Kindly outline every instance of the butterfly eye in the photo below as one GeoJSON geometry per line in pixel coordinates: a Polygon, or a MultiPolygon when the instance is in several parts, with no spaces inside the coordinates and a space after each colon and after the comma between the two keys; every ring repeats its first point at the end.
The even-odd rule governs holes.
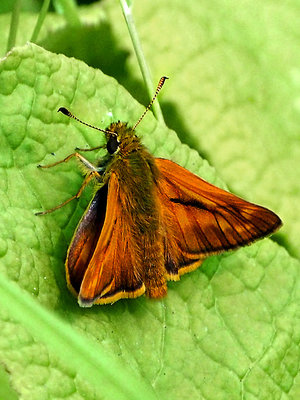
{"type": "Polygon", "coordinates": [[[113,154],[118,150],[120,142],[118,140],[116,135],[111,135],[107,143],[107,151],[111,154],[113,154]]]}

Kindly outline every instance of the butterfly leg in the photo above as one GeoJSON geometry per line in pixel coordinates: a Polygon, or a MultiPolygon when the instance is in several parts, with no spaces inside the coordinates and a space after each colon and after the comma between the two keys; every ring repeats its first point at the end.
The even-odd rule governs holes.
{"type": "Polygon", "coordinates": [[[39,168],[50,168],[62,163],[67,162],[72,158],[76,157],[86,168],[89,171],[82,184],[78,192],[73,196],[57,206],[45,211],[36,213],[35,215],[44,215],[52,212],[64,206],[73,200],[79,198],[83,191],[90,181],[96,178],[101,180],[100,169],[96,167],[92,164],[79,153],[75,152],[70,155],[64,159],[51,164],[45,165],[38,165],[39,168]]]}
{"type": "Polygon", "coordinates": [[[106,143],[105,145],[103,145],[91,148],[80,148],[76,147],[75,150],[78,151],[85,152],[92,151],[100,149],[105,148],[107,147],[106,143]]]}
{"type": "Polygon", "coordinates": [[[40,164],[36,167],[41,168],[49,168],[53,167],[62,163],[66,163],[67,162],[71,159],[75,157],[89,169],[91,170],[95,170],[95,167],[86,159],[80,154],[78,152],[74,152],[62,160],[49,164],[45,165],[40,165],[40,164]]]}
{"type": "Polygon", "coordinates": [[[84,189],[88,184],[90,181],[96,178],[99,178],[100,174],[96,171],[91,171],[86,177],[83,182],[78,192],[73,196],[62,203],[52,208],[42,212],[38,212],[34,214],[37,215],[44,215],[52,212],[64,206],[70,202],[75,199],[78,199],[81,195],[84,189]]]}

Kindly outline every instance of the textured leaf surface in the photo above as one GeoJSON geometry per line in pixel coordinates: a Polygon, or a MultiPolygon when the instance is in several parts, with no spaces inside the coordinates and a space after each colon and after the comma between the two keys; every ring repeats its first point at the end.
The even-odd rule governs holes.
{"type": "MultiPolygon", "coordinates": [[[[103,140],[98,134],[67,119],[55,111],[60,106],[69,107],[75,114],[93,124],[104,127],[116,119],[135,122],[143,109],[117,82],[81,62],[47,52],[36,46],[29,45],[16,49],[0,63],[1,194],[0,199],[1,214],[0,269],[46,308],[61,316],[79,333],[95,341],[95,353],[101,347],[102,351],[116,355],[148,383],[152,385],[160,399],[297,399],[300,393],[299,370],[300,311],[299,263],[291,258],[284,249],[267,239],[245,249],[208,259],[199,270],[183,277],[179,283],[169,283],[169,295],[165,300],[157,302],[144,298],[119,302],[114,305],[80,309],[66,288],[63,263],[72,233],[89,199],[90,191],[81,200],[45,217],[35,217],[32,212],[52,207],[75,193],[82,181],[75,162],[48,170],[38,170],[35,165],[60,159],[71,153],[75,147],[95,146],[103,140]]],[[[48,350],[47,343],[41,343],[10,315],[9,307],[1,307],[0,357],[11,376],[12,385],[22,399],[66,398],[71,399],[100,399],[92,388],[83,381],[80,371],[73,372],[72,363],[61,354],[48,350]]],[[[154,155],[167,157],[179,163],[212,182],[222,186],[214,171],[196,152],[181,144],[173,132],[161,126],[149,114],[137,131],[154,155]]]]}

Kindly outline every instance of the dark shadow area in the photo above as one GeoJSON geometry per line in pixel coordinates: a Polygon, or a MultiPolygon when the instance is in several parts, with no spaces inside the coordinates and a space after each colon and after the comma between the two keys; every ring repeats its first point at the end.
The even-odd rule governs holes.
{"type": "MultiPolygon", "coordinates": [[[[209,160],[208,155],[204,152],[199,150],[199,143],[190,135],[189,130],[180,114],[177,110],[176,104],[169,102],[160,102],[162,110],[165,120],[166,124],[169,128],[174,130],[177,134],[181,142],[187,144],[191,148],[196,150],[203,159],[209,160]]],[[[201,132],[198,133],[201,135],[201,132]]]]}
{"type": "Polygon", "coordinates": [[[272,240],[281,246],[284,247],[289,254],[291,256],[297,259],[299,258],[298,256],[293,249],[293,247],[289,241],[286,233],[281,233],[280,231],[271,236],[271,240],[272,240]]]}
{"type": "Polygon", "coordinates": [[[87,64],[92,67],[101,69],[106,74],[114,76],[118,81],[125,78],[128,74],[125,66],[126,60],[129,54],[128,51],[121,49],[118,45],[112,34],[110,27],[107,23],[101,21],[101,25],[84,25],[80,27],[73,27],[67,26],[50,34],[43,40],[38,43],[47,50],[56,53],[61,53],[69,57],[73,57],[83,61],[87,64]]]}
{"type": "Polygon", "coordinates": [[[77,4],[80,5],[89,5],[93,3],[98,3],[102,0],[77,0],[77,4]]]}

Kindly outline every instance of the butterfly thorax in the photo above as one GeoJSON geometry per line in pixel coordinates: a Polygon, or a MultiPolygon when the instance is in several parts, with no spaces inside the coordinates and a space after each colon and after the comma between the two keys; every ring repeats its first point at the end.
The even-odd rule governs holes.
{"type": "MultiPolygon", "coordinates": [[[[154,195],[156,182],[159,176],[159,172],[156,166],[154,158],[142,144],[140,140],[135,134],[134,130],[121,122],[112,123],[108,129],[111,132],[116,132],[118,143],[118,149],[111,155],[111,159],[107,166],[106,174],[109,176],[113,173],[117,176],[123,196],[123,201],[128,204],[123,204],[126,208],[132,212],[134,218],[140,229],[144,229],[145,225],[144,220],[153,221],[158,219],[156,200],[154,195]],[[142,220],[140,224],[138,220],[142,220]]],[[[158,220],[153,224],[158,227],[158,220]]]]}
{"type": "Polygon", "coordinates": [[[153,193],[155,189],[155,185],[159,175],[159,172],[153,156],[148,151],[141,142],[140,138],[135,135],[135,131],[125,123],[119,121],[110,125],[107,130],[109,131],[107,138],[107,142],[114,140],[114,132],[116,135],[117,143],[110,147],[116,147],[115,151],[111,156],[106,169],[107,180],[111,173],[115,173],[124,191],[128,196],[130,202],[129,206],[135,207],[135,211],[138,213],[151,215],[157,207],[154,205],[153,193]]]}

